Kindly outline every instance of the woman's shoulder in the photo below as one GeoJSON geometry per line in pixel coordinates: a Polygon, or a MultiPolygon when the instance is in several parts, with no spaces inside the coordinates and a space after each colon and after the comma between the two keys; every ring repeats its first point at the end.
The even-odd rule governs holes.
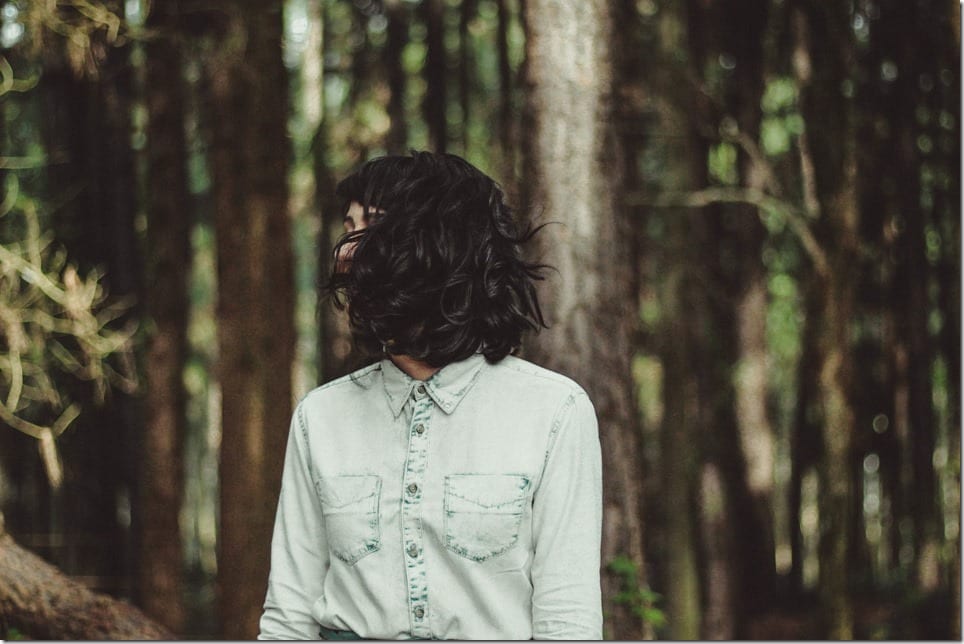
{"type": "Polygon", "coordinates": [[[581,385],[571,378],[565,375],[516,356],[508,355],[500,361],[492,366],[499,381],[508,386],[522,386],[531,392],[533,387],[546,390],[560,395],[586,395],[585,391],[581,385]]]}
{"type": "Polygon", "coordinates": [[[380,368],[380,363],[376,362],[320,385],[306,393],[299,402],[298,406],[312,405],[321,402],[327,402],[348,397],[353,398],[366,392],[371,389],[374,379],[380,368]]]}

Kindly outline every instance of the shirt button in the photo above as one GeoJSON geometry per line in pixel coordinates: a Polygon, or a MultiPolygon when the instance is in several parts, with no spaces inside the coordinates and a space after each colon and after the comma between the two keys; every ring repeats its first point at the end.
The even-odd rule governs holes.
{"type": "Polygon", "coordinates": [[[417,620],[418,619],[422,619],[424,616],[425,612],[423,607],[419,606],[414,609],[413,613],[417,620]]]}
{"type": "Polygon", "coordinates": [[[413,495],[417,493],[418,489],[418,485],[416,483],[412,483],[407,486],[407,489],[408,493],[413,495]]]}
{"type": "Polygon", "coordinates": [[[419,435],[423,434],[425,430],[425,428],[423,424],[417,424],[415,428],[415,432],[419,435]]]}
{"type": "Polygon", "coordinates": [[[416,389],[416,392],[418,396],[424,396],[426,392],[426,389],[424,385],[418,385],[416,389]]]}
{"type": "Polygon", "coordinates": [[[418,556],[418,550],[417,546],[413,543],[408,547],[407,552],[410,557],[414,558],[418,556]]]}

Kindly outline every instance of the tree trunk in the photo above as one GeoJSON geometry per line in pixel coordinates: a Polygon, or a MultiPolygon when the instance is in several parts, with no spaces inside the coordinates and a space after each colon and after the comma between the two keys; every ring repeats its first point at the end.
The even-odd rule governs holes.
{"type": "MultiPolygon", "coordinates": [[[[663,377],[662,392],[663,416],[660,437],[660,454],[665,552],[664,577],[668,630],[670,639],[697,639],[722,634],[732,629],[728,609],[719,605],[727,592],[726,586],[700,587],[700,526],[727,519],[711,510],[714,503],[726,504],[724,487],[703,485],[705,473],[722,474],[717,465],[703,465],[712,449],[705,445],[704,422],[717,407],[718,392],[709,390],[711,400],[700,399],[707,381],[711,379],[719,353],[711,351],[708,329],[713,311],[707,299],[709,272],[704,253],[716,254],[709,240],[710,209],[670,208],[661,213],[664,219],[665,266],[661,267],[658,300],[661,305],[658,341],[663,377]],[[711,614],[721,620],[703,625],[703,598],[714,604],[711,614]]],[[[707,180],[707,143],[699,133],[704,113],[699,107],[687,112],[683,107],[694,97],[687,91],[674,88],[675,93],[662,96],[658,106],[659,129],[668,133],[660,189],[674,194],[705,187],[707,180]]],[[[701,15],[690,6],[679,5],[662,13],[659,21],[660,49],[668,60],[674,51],[687,50],[690,62],[685,72],[701,76],[702,46],[701,15]]],[[[705,544],[713,572],[719,572],[721,561],[714,560],[718,548],[726,547],[727,535],[723,534],[721,540],[705,544]]],[[[711,574],[705,582],[721,582],[721,577],[711,574]]],[[[731,417],[714,423],[732,424],[731,417]]]]}
{"type": "MultiPolygon", "coordinates": [[[[662,471],[666,556],[666,609],[671,639],[699,639],[701,635],[701,596],[698,555],[700,547],[697,530],[700,507],[697,503],[703,454],[698,437],[701,424],[701,407],[698,371],[706,368],[707,361],[701,353],[697,316],[707,313],[698,300],[696,278],[689,269],[696,265],[691,245],[706,243],[701,232],[705,214],[699,210],[674,210],[667,212],[667,247],[673,260],[665,267],[660,296],[662,305],[660,335],[660,357],[663,367],[663,421],[660,444],[660,463],[662,471]]],[[[664,188],[673,190],[691,181],[692,160],[706,158],[693,152],[698,147],[687,125],[676,120],[680,115],[664,115],[661,123],[667,131],[680,132],[673,124],[683,129],[683,150],[676,149],[680,163],[668,166],[664,188]]]]}
{"type": "MultiPolygon", "coordinates": [[[[91,55],[83,75],[68,64],[64,41],[56,38],[44,51],[43,120],[45,151],[54,162],[45,166],[47,199],[60,204],[51,217],[53,232],[82,273],[97,268],[105,273],[101,283],[112,298],[133,297],[136,306],[114,323],[118,325],[137,318],[137,296],[141,291],[141,262],[134,222],[136,212],[134,158],[130,145],[132,77],[130,45],[120,46],[98,31],[92,38],[91,55]]],[[[92,405],[58,441],[65,465],[65,486],[54,495],[46,532],[63,534],[62,547],[52,556],[70,574],[84,574],[96,579],[100,589],[127,595],[133,590],[128,584],[134,568],[131,513],[118,513],[119,507],[134,511],[129,502],[136,494],[136,446],[141,420],[138,400],[118,389],[112,396],[111,405],[92,405]],[[91,547],[90,543],[109,543],[112,547],[91,547]]],[[[70,398],[94,402],[90,386],[71,377],[53,376],[58,388],[70,398]]],[[[103,4],[105,11],[123,14],[117,0],[103,4]]]]}
{"type": "MultiPolygon", "coordinates": [[[[699,473],[702,454],[697,438],[700,425],[700,404],[697,378],[693,371],[699,356],[698,343],[692,318],[694,301],[692,277],[686,271],[692,260],[687,248],[701,222],[701,211],[668,211],[667,236],[669,255],[677,260],[665,267],[660,300],[663,304],[660,354],[663,370],[663,422],[660,445],[660,463],[662,471],[666,556],[665,571],[667,620],[671,639],[688,640],[701,638],[701,594],[698,561],[699,544],[696,528],[699,509],[695,504],[698,495],[699,473]]],[[[688,180],[688,169],[668,169],[668,174],[684,181],[688,180]]],[[[679,155],[684,161],[692,157],[684,152],[679,155]]],[[[662,120],[664,127],[671,121],[662,120]]]]}
{"type": "Polygon", "coordinates": [[[212,114],[211,170],[217,240],[219,371],[222,399],[220,478],[221,483],[218,576],[222,636],[229,639],[250,639],[256,635],[267,581],[271,532],[280,483],[284,449],[292,402],[291,371],[294,347],[292,254],[287,206],[287,79],[281,56],[282,2],[261,3],[256,9],[241,1],[225,4],[221,18],[217,55],[211,56],[207,70],[212,114]]]}
{"type": "Polygon", "coordinates": [[[476,14],[477,6],[477,0],[463,0],[459,6],[459,50],[458,73],[459,104],[462,118],[460,129],[461,147],[461,154],[470,158],[470,132],[472,89],[472,83],[474,76],[474,51],[470,38],[469,27],[476,14]]]}
{"type": "Polygon", "coordinates": [[[419,9],[426,28],[427,50],[423,72],[427,87],[423,103],[423,115],[428,128],[429,148],[435,152],[446,152],[448,135],[446,109],[447,111],[447,59],[444,40],[444,19],[445,3],[441,0],[422,0],[419,9]]]}
{"type": "Polygon", "coordinates": [[[853,265],[856,258],[860,231],[856,192],[855,136],[850,100],[841,89],[851,78],[853,59],[851,16],[847,6],[813,0],[799,0],[793,14],[795,38],[794,70],[800,89],[801,112],[807,125],[806,140],[813,161],[816,202],[819,209],[819,238],[829,260],[827,270],[820,275],[820,307],[818,313],[818,393],[821,404],[824,448],[820,484],[820,596],[827,635],[834,639],[851,639],[854,634],[853,600],[850,588],[853,564],[851,558],[853,494],[851,468],[855,418],[851,397],[852,361],[850,325],[854,314],[855,284],[853,265]]]}
{"type": "MultiPolygon", "coordinates": [[[[858,361],[866,375],[855,383],[855,410],[859,421],[855,459],[861,459],[872,452],[879,457],[880,507],[887,510],[870,519],[876,523],[854,536],[870,558],[865,563],[879,580],[881,575],[899,575],[900,527],[909,517],[906,489],[901,471],[912,448],[907,443],[906,394],[906,382],[898,368],[905,350],[897,336],[897,317],[901,314],[893,299],[896,274],[895,245],[900,238],[896,233],[895,217],[900,215],[901,207],[894,193],[881,187],[889,182],[896,186],[903,185],[904,176],[893,168],[896,161],[891,112],[897,102],[892,95],[896,84],[881,79],[879,74],[869,74],[859,86],[855,100],[857,109],[868,117],[860,119],[858,136],[866,151],[859,156],[861,226],[866,245],[875,254],[863,263],[857,305],[870,316],[880,316],[880,332],[866,335],[858,347],[858,361]],[[874,539],[860,538],[880,528],[880,536],[874,539]]],[[[860,53],[858,64],[865,69],[879,70],[893,54],[898,41],[903,39],[902,26],[893,20],[888,9],[882,9],[881,17],[870,31],[868,44],[860,53]]],[[[854,474],[863,479],[864,469],[860,462],[854,474]]]]}
{"type": "Polygon", "coordinates": [[[893,308],[896,327],[894,350],[899,394],[897,415],[907,426],[900,428],[908,438],[907,455],[910,464],[908,498],[913,499],[907,517],[913,524],[913,574],[919,587],[932,592],[938,585],[940,532],[936,474],[933,463],[936,435],[931,372],[933,349],[927,326],[930,304],[927,291],[930,271],[925,254],[924,228],[927,217],[921,206],[921,169],[926,160],[918,153],[917,138],[921,129],[917,122],[917,111],[923,101],[918,86],[920,76],[928,71],[921,61],[934,58],[927,42],[932,29],[921,22],[929,12],[915,3],[887,2],[881,4],[881,18],[876,26],[878,46],[897,69],[897,78],[885,88],[891,92],[881,100],[883,114],[890,126],[887,141],[887,166],[900,189],[888,197],[894,204],[891,227],[896,255],[891,301],[906,304],[893,308]]]}
{"type": "Polygon", "coordinates": [[[403,0],[387,0],[384,8],[387,20],[387,40],[382,52],[382,59],[388,79],[389,94],[387,111],[390,119],[390,126],[385,143],[386,151],[390,154],[403,154],[407,152],[408,142],[408,132],[405,108],[405,98],[407,82],[407,76],[402,64],[403,49],[408,41],[409,13],[403,0]]]}
{"type": "Polygon", "coordinates": [[[804,544],[804,534],[802,522],[803,498],[803,480],[808,471],[816,465],[821,453],[819,431],[815,410],[818,405],[818,394],[816,390],[818,360],[817,343],[818,331],[816,323],[818,307],[816,283],[811,283],[804,286],[804,318],[801,343],[801,353],[797,368],[796,383],[796,404],[791,430],[790,444],[791,466],[788,506],[790,532],[791,564],[789,575],[791,597],[800,598],[804,595],[804,565],[807,554],[804,544]]]}
{"type": "MultiPolygon", "coordinates": [[[[102,234],[89,225],[87,243],[95,240],[104,250],[98,261],[106,265],[105,286],[113,298],[134,298],[133,306],[117,321],[117,325],[139,320],[143,309],[137,295],[145,293],[143,286],[144,268],[135,220],[138,212],[136,188],[135,156],[130,144],[132,131],[133,81],[134,72],[130,56],[132,47],[126,46],[109,48],[97,91],[94,108],[99,114],[101,131],[96,132],[95,158],[85,162],[96,168],[96,209],[102,219],[102,234]]],[[[105,523],[92,522],[85,503],[71,504],[74,526],[90,520],[90,533],[101,533],[105,525],[111,525],[116,536],[111,547],[99,550],[104,574],[117,576],[100,588],[125,596],[132,595],[135,570],[133,532],[141,518],[131,500],[136,497],[139,478],[136,463],[140,455],[137,449],[144,422],[142,401],[119,387],[113,390],[108,404],[86,419],[98,424],[87,426],[87,433],[78,425],[77,440],[89,454],[89,472],[96,472],[110,493],[101,506],[105,523]],[[118,506],[130,509],[132,520],[122,519],[118,511],[118,506]],[[95,431],[100,434],[99,445],[92,440],[95,431]]],[[[123,15],[123,4],[117,0],[106,5],[117,15],[123,15]]],[[[93,493],[87,489],[87,502],[93,493]]]]}
{"type": "MultiPolygon", "coordinates": [[[[961,489],[961,290],[961,183],[959,179],[961,166],[961,124],[959,118],[954,118],[946,129],[935,140],[944,139],[946,143],[941,159],[949,180],[935,195],[934,224],[941,231],[942,245],[937,271],[939,289],[938,306],[944,317],[939,337],[940,351],[947,369],[946,385],[948,425],[946,485],[957,490],[961,489]]],[[[941,68],[959,70],[961,6],[956,3],[943,3],[943,10],[931,12],[937,24],[936,33],[954,36],[940,38],[938,42],[948,41],[940,51],[941,68]]],[[[947,585],[950,589],[950,635],[951,639],[961,639],[961,531],[960,527],[945,546],[949,554],[947,585]]],[[[959,73],[951,76],[950,82],[943,84],[937,98],[941,107],[951,114],[961,114],[961,79],[959,73]]],[[[960,498],[945,498],[944,517],[959,517],[961,512],[960,498]]]]}
{"type": "MultiPolygon", "coordinates": [[[[344,233],[343,224],[343,213],[335,193],[337,181],[332,138],[332,133],[339,124],[337,110],[330,110],[322,99],[322,118],[312,147],[313,155],[313,167],[316,189],[315,201],[318,208],[320,220],[318,238],[318,266],[319,280],[323,283],[328,280],[332,266],[331,252],[339,236],[344,233]]],[[[318,311],[319,325],[318,354],[320,363],[318,367],[319,381],[326,382],[350,373],[355,365],[356,359],[346,313],[335,309],[327,299],[321,299],[318,311]]],[[[323,30],[321,59],[326,61],[334,50],[327,2],[323,2],[321,7],[323,30]]],[[[324,74],[335,73],[326,69],[324,74]]],[[[343,112],[352,109],[350,105],[343,112]]],[[[392,128],[397,124],[393,119],[392,128]]],[[[395,101],[394,94],[390,101],[395,101]]],[[[389,138],[396,136],[390,133],[389,138]]]]}
{"type": "Polygon", "coordinates": [[[19,546],[2,529],[2,516],[0,516],[0,628],[0,635],[9,636],[7,629],[14,627],[28,638],[45,640],[171,640],[176,636],[163,626],[152,621],[137,609],[124,602],[91,591],[86,587],[74,581],[40,558],[19,546]]]}
{"type": "Polygon", "coordinates": [[[732,548],[731,538],[732,528],[727,519],[726,497],[718,468],[711,462],[702,465],[700,497],[702,502],[701,521],[702,540],[705,553],[706,602],[702,617],[702,636],[709,640],[730,640],[734,638],[736,617],[733,613],[735,582],[739,579],[733,559],[730,555],[732,548]]]}
{"type": "MultiPolygon", "coordinates": [[[[725,346],[735,346],[737,351],[733,382],[738,446],[742,463],[732,489],[734,542],[738,547],[735,585],[739,604],[734,606],[739,636],[746,636],[746,619],[766,611],[775,593],[774,515],[772,506],[776,449],[769,413],[767,318],[768,302],[767,275],[761,258],[766,234],[755,206],[737,204],[732,206],[733,226],[732,232],[734,265],[731,278],[736,300],[734,311],[735,341],[725,346]]],[[[731,28],[725,30],[724,48],[734,61],[733,83],[726,104],[732,107],[740,136],[753,145],[760,140],[761,105],[764,83],[764,40],[768,21],[767,2],[757,0],[753,2],[733,2],[723,9],[731,28]]],[[[741,183],[751,190],[766,190],[766,171],[759,159],[743,146],[738,146],[738,169],[741,183]]]]}
{"type": "Polygon", "coordinates": [[[190,203],[187,186],[184,108],[186,102],[176,4],[162,3],[153,6],[146,25],[157,32],[157,37],[147,43],[145,81],[148,116],[148,238],[151,251],[147,313],[155,325],[147,351],[146,417],[140,488],[139,597],[143,610],[174,632],[182,632],[184,619],[182,562],[183,558],[179,520],[184,488],[183,454],[186,419],[186,396],[182,375],[187,355],[188,277],[191,263],[190,244],[190,203]]]}
{"type": "Polygon", "coordinates": [[[514,89],[512,69],[509,56],[508,35],[510,18],[507,0],[497,0],[498,6],[498,17],[496,42],[498,58],[499,96],[498,121],[498,137],[501,161],[506,173],[506,180],[510,177],[514,185],[516,181],[516,162],[514,135],[514,123],[513,96],[514,89]]]}
{"type": "MultiPolygon", "coordinates": [[[[627,219],[620,217],[621,167],[618,144],[610,132],[612,109],[612,33],[610,6],[605,0],[531,1],[525,4],[526,45],[531,127],[528,132],[527,182],[533,196],[527,210],[544,213],[545,220],[562,222],[541,231],[537,255],[560,272],[541,285],[540,297],[552,328],[526,343],[527,351],[538,362],[571,376],[585,387],[595,405],[600,425],[604,472],[603,567],[621,555],[633,561],[641,584],[645,584],[641,516],[640,447],[631,371],[630,335],[635,315],[635,295],[628,292],[629,278],[627,219]]],[[[620,640],[641,637],[642,624],[626,605],[614,602],[624,580],[608,569],[602,574],[606,635],[620,640]]]]}

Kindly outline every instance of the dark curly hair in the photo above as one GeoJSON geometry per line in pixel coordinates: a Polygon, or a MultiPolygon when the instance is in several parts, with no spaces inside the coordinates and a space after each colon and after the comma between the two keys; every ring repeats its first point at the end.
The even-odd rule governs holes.
{"type": "Polygon", "coordinates": [[[332,274],[324,288],[332,296],[338,309],[347,307],[355,346],[370,357],[383,353],[406,355],[438,368],[480,352],[491,362],[497,362],[519,347],[522,332],[546,327],[533,282],[541,279],[545,265],[525,262],[520,249],[540,229],[529,227],[519,233],[498,183],[460,157],[450,154],[412,151],[410,156],[386,156],[373,159],[338,184],[336,192],[346,208],[357,201],[370,216],[369,227],[343,235],[333,250],[332,274]],[[348,254],[350,261],[337,261],[348,254]]]}

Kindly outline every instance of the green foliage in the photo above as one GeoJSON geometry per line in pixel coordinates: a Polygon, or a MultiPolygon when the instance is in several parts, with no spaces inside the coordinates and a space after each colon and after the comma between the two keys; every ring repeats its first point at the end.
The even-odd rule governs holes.
{"type": "Polygon", "coordinates": [[[667,621],[664,611],[657,607],[657,603],[662,599],[662,595],[653,591],[647,587],[641,587],[638,580],[638,571],[635,562],[625,555],[618,555],[608,565],[609,570],[622,578],[622,590],[612,598],[615,603],[628,605],[634,614],[657,629],[666,625],[667,621]]]}
{"type": "Polygon", "coordinates": [[[708,155],[708,164],[710,176],[722,185],[737,185],[739,180],[737,166],[737,149],[732,143],[723,142],[710,147],[708,155]]]}
{"type": "Polygon", "coordinates": [[[790,151],[792,140],[803,132],[804,122],[796,108],[797,100],[797,86],[795,81],[788,77],[778,77],[767,83],[761,102],[764,114],[760,132],[763,148],[768,156],[777,157],[790,151]]]}
{"type": "Polygon", "coordinates": [[[801,339],[803,323],[802,306],[802,299],[797,282],[790,274],[782,272],[772,272],[768,280],[768,288],[770,303],[767,313],[767,326],[768,344],[774,360],[779,364],[781,373],[793,373],[792,369],[801,353],[801,339]]]}

